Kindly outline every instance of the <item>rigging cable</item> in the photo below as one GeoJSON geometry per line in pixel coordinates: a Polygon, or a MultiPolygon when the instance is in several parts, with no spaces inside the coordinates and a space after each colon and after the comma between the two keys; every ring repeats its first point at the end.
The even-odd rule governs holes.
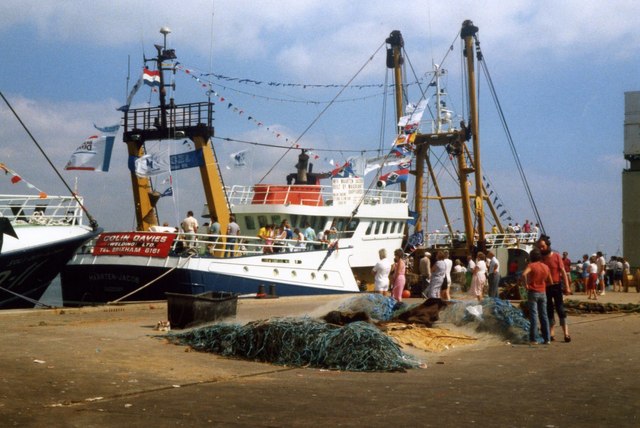
{"type": "Polygon", "coordinates": [[[379,155],[383,153],[384,145],[384,140],[386,139],[385,124],[385,120],[387,109],[387,105],[388,89],[387,87],[389,79],[389,74],[388,69],[385,73],[385,90],[383,96],[383,101],[381,113],[380,132],[380,138],[378,146],[378,153],[379,155]]]}
{"type": "Polygon", "coordinates": [[[498,99],[497,94],[484,58],[484,56],[480,50],[479,42],[477,42],[478,56],[478,61],[481,65],[484,74],[488,83],[491,95],[497,108],[498,114],[507,138],[509,145],[511,151],[524,186],[530,204],[537,222],[540,226],[541,232],[546,233],[537,207],[533,198],[531,190],[518,154],[502,108],[498,99]]]}
{"type": "Polygon", "coordinates": [[[344,91],[351,83],[373,59],[380,49],[385,46],[384,41],[376,50],[361,67],[351,79],[345,84],[332,100],[307,127],[293,143],[283,154],[267,172],[259,181],[258,184],[262,183],[264,179],[268,176],[286,155],[289,151],[295,147],[300,140],[322,116],[335,101],[344,91]]]}
{"type": "Polygon", "coordinates": [[[37,141],[27,127],[20,117],[9,102],[2,92],[0,90],[0,95],[9,108],[22,126],[31,139],[55,172],[69,192],[73,197],[87,216],[90,224],[93,230],[96,230],[98,227],[98,223],[91,215],[86,208],[81,202],[76,194],[70,187],[37,141]]]}

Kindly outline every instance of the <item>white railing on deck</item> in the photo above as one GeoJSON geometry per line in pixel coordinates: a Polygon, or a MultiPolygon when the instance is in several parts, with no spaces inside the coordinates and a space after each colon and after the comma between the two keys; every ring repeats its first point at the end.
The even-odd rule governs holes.
{"type": "MultiPolygon", "coordinates": [[[[485,237],[488,248],[504,247],[508,248],[512,247],[514,248],[520,245],[530,245],[536,242],[539,236],[535,233],[505,233],[503,234],[486,234],[485,237]]],[[[466,239],[464,234],[432,233],[428,233],[425,237],[425,245],[429,248],[448,248],[452,246],[463,246],[466,239]]],[[[477,242],[474,239],[474,244],[477,242]]]]}
{"type": "Polygon", "coordinates": [[[45,198],[41,198],[35,195],[0,195],[0,217],[8,218],[15,225],[26,224],[49,225],[78,225],[82,224],[83,212],[78,202],[71,196],[49,196],[45,198]]]}
{"type": "MultiPolygon", "coordinates": [[[[256,193],[254,186],[249,186],[235,185],[227,189],[227,194],[230,204],[235,205],[264,204],[275,204],[269,198],[260,196],[269,194],[270,191],[281,196],[277,202],[283,204],[289,203],[296,204],[315,205],[319,197],[322,202],[317,206],[327,205],[331,205],[333,200],[333,191],[331,186],[318,186],[319,190],[311,190],[312,185],[291,186],[279,185],[267,186],[261,187],[260,195],[254,202],[254,197],[256,193]],[[289,197],[294,191],[299,202],[292,202],[289,197]],[[307,191],[303,190],[305,187],[310,189],[307,191]],[[283,188],[288,188],[284,192],[283,188]],[[274,190],[270,190],[272,186],[274,190]]],[[[406,203],[406,192],[402,192],[398,190],[379,189],[375,189],[368,192],[364,198],[363,203],[368,205],[406,203]]]]}

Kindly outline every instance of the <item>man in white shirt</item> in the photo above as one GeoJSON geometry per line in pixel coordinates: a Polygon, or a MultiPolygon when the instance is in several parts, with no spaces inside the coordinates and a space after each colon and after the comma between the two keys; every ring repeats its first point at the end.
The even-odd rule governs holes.
{"type": "Polygon", "coordinates": [[[229,221],[227,228],[227,243],[224,257],[233,257],[235,252],[235,245],[238,239],[237,237],[240,233],[240,226],[236,223],[234,215],[231,215],[229,221]]]}
{"type": "Polygon", "coordinates": [[[391,269],[391,264],[390,260],[386,258],[386,249],[380,249],[379,254],[380,260],[376,264],[372,270],[375,276],[374,281],[374,292],[385,295],[388,293],[389,287],[389,276],[391,269]]]}
{"type": "Polygon", "coordinates": [[[422,290],[421,288],[421,293],[426,297],[424,293],[429,285],[430,280],[431,276],[431,255],[429,252],[425,252],[424,256],[420,260],[419,265],[419,269],[421,284],[422,290]]]}
{"type": "Polygon", "coordinates": [[[442,300],[450,300],[451,275],[451,271],[453,266],[453,261],[449,257],[449,251],[445,249],[443,253],[444,255],[445,271],[446,283],[446,287],[444,284],[441,288],[441,296],[442,300]]]}
{"type": "Polygon", "coordinates": [[[489,261],[488,275],[489,291],[489,297],[497,298],[499,290],[500,275],[499,271],[500,265],[499,261],[493,252],[489,251],[487,254],[489,261]]]}
{"type": "Polygon", "coordinates": [[[185,235],[186,245],[188,247],[195,247],[195,238],[196,240],[195,234],[198,229],[198,222],[194,217],[192,211],[188,211],[187,216],[181,223],[181,227],[185,235]]]}

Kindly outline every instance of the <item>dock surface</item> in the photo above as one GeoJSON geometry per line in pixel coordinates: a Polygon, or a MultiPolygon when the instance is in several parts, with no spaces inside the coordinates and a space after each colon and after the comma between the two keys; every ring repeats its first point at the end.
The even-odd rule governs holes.
{"type": "MultiPolygon", "coordinates": [[[[267,427],[370,426],[511,426],[566,427],[639,426],[640,413],[640,313],[620,313],[569,316],[572,343],[557,341],[548,346],[513,345],[499,338],[483,335],[476,344],[434,353],[405,349],[427,363],[428,368],[390,373],[362,373],[288,367],[221,357],[168,343],[154,327],[168,318],[166,303],[153,302],[130,305],[67,309],[44,309],[1,311],[0,321],[3,343],[0,355],[0,418],[2,426],[100,427],[239,426],[267,427]]],[[[240,323],[279,316],[320,316],[333,309],[343,297],[317,296],[239,300],[236,321],[240,323]]],[[[640,293],[606,293],[601,302],[640,304],[640,293]]],[[[587,300],[582,294],[570,298],[587,300]]],[[[561,330],[556,328],[556,336],[561,339],[561,330]]]]}

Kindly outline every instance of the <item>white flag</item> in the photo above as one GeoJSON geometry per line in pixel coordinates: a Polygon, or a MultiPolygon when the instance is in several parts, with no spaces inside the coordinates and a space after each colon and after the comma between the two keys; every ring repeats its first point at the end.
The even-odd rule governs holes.
{"type": "Polygon", "coordinates": [[[169,173],[171,169],[170,164],[169,151],[165,149],[157,152],[144,155],[135,160],[135,172],[138,177],[145,177],[154,176],[165,173],[169,173]]]}
{"type": "Polygon", "coordinates": [[[246,155],[248,151],[247,149],[230,154],[231,159],[234,161],[234,166],[237,167],[242,167],[246,166],[246,155]]]}
{"type": "Polygon", "coordinates": [[[394,166],[409,163],[411,162],[411,156],[403,157],[399,157],[392,155],[367,158],[362,155],[361,156],[351,157],[348,159],[353,166],[353,170],[357,176],[363,177],[372,171],[380,169],[383,166],[394,166]]]}
{"type": "Polygon", "coordinates": [[[85,140],[82,145],[75,150],[64,169],[69,170],[101,171],[106,172],[109,168],[110,160],[115,137],[114,135],[104,135],[102,136],[92,136],[85,140]]]}
{"type": "Polygon", "coordinates": [[[426,100],[421,100],[416,107],[414,104],[408,104],[405,110],[406,114],[399,119],[398,126],[403,127],[413,127],[418,128],[424,112],[426,107],[426,100]]]}

